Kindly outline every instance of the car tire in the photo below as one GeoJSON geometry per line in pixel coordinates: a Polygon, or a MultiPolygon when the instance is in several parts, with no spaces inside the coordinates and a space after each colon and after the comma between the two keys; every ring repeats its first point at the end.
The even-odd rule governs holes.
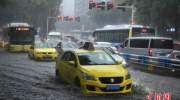
{"type": "Polygon", "coordinates": [[[61,76],[58,69],[56,69],[55,72],[55,81],[62,83],[66,83],[61,76]]]}
{"type": "Polygon", "coordinates": [[[32,59],[32,55],[31,57],[30,53],[28,53],[28,57],[31,59],[32,59]]]}
{"type": "Polygon", "coordinates": [[[58,80],[60,79],[58,70],[56,68],[55,73],[55,79],[58,80]]]}
{"type": "Polygon", "coordinates": [[[75,85],[80,88],[81,88],[80,78],[79,80],[78,76],[75,80],[75,85]]]}

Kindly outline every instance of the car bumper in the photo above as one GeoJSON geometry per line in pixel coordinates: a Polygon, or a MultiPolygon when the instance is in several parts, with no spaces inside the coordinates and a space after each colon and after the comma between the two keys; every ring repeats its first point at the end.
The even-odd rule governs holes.
{"type": "Polygon", "coordinates": [[[49,56],[45,55],[47,56],[40,55],[42,56],[36,55],[34,55],[34,59],[37,60],[52,61],[56,60],[57,56],[55,55],[47,55],[49,56]]]}
{"type": "Polygon", "coordinates": [[[122,83],[120,84],[104,84],[94,81],[87,81],[83,80],[81,83],[81,86],[83,94],[123,94],[130,93],[132,88],[132,80],[130,79],[126,80],[122,83]],[[108,85],[109,87],[110,85],[119,86],[119,89],[111,90],[107,89],[108,85]]]}

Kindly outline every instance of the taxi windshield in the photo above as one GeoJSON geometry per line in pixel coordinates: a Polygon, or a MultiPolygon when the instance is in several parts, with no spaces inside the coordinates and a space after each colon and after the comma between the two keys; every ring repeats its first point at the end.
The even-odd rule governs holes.
{"type": "Polygon", "coordinates": [[[81,65],[111,65],[116,64],[116,63],[112,57],[104,52],[95,52],[91,53],[82,53],[78,55],[79,61],[81,65]]]}
{"type": "Polygon", "coordinates": [[[78,48],[78,47],[75,43],[71,43],[66,42],[62,43],[64,49],[65,48],[78,48]]]}
{"type": "Polygon", "coordinates": [[[51,43],[37,43],[36,45],[35,43],[35,48],[53,48],[53,44],[51,43]]]}

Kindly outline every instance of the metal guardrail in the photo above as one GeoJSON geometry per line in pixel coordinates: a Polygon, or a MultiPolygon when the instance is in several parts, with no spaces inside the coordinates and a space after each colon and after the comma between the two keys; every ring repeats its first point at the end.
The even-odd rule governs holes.
{"type": "Polygon", "coordinates": [[[126,62],[127,61],[140,64],[146,65],[150,67],[151,68],[155,68],[155,67],[168,69],[174,71],[180,71],[180,60],[167,58],[165,57],[155,57],[140,55],[130,54],[124,53],[120,53],[120,55],[124,57],[125,60],[126,58],[126,62]]]}

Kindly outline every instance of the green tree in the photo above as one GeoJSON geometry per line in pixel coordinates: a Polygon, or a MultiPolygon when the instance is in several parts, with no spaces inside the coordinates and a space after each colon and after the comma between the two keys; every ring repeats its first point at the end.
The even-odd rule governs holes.
{"type": "MultiPolygon", "coordinates": [[[[61,0],[12,0],[8,5],[0,9],[1,16],[0,17],[0,24],[2,25],[9,22],[27,22],[32,24],[37,27],[41,27],[41,28],[44,34],[46,31],[46,20],[48,16],[56,16],[58,13],[58,9],[61,2],[61,0]]],[[[52,25],[51,27],[53,27],[52,25]]]]}
{"type": "Polygon", "coordinates": [[[180,0],[126,0],[128,1],[124,1],[124,2],[135,5],[136,9],[136,19],[137,23],[148,25],[151,25],[157,28],[159,33],[159,34],[163,35],[166,31],[166,29],[174,27],[176,31],[176,35],[175,36],[176,38],[178,34],[180,30],[179,31],[180,25],[180,0]]]}
{"type": "Polygon", "coordinates": [[[10,2],[7,0],[1,0],[0,2],[0,6],[3,7],[4,7],[10,2]]]}

